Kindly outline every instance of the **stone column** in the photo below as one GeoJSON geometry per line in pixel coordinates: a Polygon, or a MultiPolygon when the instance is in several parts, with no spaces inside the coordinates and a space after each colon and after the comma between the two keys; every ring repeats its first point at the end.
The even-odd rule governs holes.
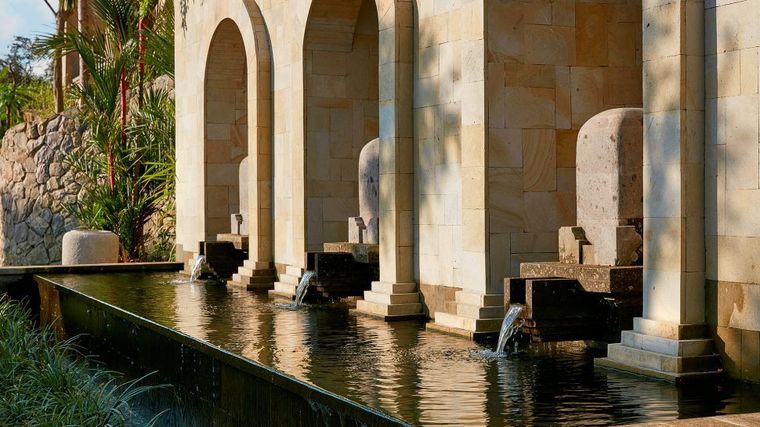
{"type": "Polygon", "coordinates": [[[414,277],[413,192],[414,173],[413,169],[414,145],[412,123],[413,27],[413,3],[397,0],[378,1],[379,33],[379,73],[380,193],[379,253],[380,265],[380,281],[372,284],[372,291],[365,293],[365,299],[357,304],[358,311],[380,316],[387,319],[422,315],[422,307],[414,277]]]}
{"type": "Polygon", "coordinates": [[[462,184],[462,290],[455,293],[456,314],[442,311],[435,313],[435,328],[441,329],[471,337],[476,335],[498,332],[504,315],[503,304],[503,284],[500,280],[490,281],[489,200],[488,202],[489,169],[487,135],[488,124],[486,83],[487,75],[486,2],[476,1],[462,5],[462,93],[461,126],[462,184]]]}
{"type": "Polygon", "coordinates": [[[704,2],[696,0],[669,0],[658,2],[645,2],[643,12],[644,124],[644,254],[643,317],[634,319],[634,330],[623,332],[622,343],[609,346],[608,359],[601,360],[602,364],[677,381],[703,374],[712,375],[717,367],[718,360],[710,340],[705,339],[704,206],[704,2]]]}

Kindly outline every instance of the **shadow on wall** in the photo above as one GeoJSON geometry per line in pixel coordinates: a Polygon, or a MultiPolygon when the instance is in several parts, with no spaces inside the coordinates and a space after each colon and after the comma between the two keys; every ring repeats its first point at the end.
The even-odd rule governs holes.
{"type": "Polygon", "coordinates": [[[756,74],[758,70],[756,48],[742,49],[739,34],[758,31],[724,16],[719,22],[716,11],[726,6],[718,6],[705,10],[705,256],[706,286],[705,290],[706,320],[726,370],[733,377],[756,382],[760,381],[760,371],[757,360],[742,360],[742,354],[756,354],[759,333],[741,318],[752,309],[745,300],[750,288],[758,286],[752,256],[757,250],[759,232],[755,201],[760,193],[758,186],[758,75],[748,82],[744,73],[753,67],[756,74]],[[742,64],[753,57],[755,64],[742,64]]]}
{"type": "Polygon", "coordinates": [[[462,287],[461,261],[462,241],[462,147],[461,143],[462,113],[461,95],[462,91],[462,68],[461,41],[439,41],[440,28],[432,27],[436,21],[420,19],[419,5],[414,1],[414,41],[413,48],[414,62],[413,83],[414,163],[414,233],[415,249],[414,274],[420,285],[435,285],[453,287],[462,287]]]}

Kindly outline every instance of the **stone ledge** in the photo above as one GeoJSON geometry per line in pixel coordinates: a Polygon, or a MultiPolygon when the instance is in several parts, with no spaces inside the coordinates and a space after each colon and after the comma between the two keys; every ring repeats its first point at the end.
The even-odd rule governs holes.
{"type": "Polygon", "coordinates": [[[520,278],[546,278],[551,277],[573,279],[578,281],[585,291],[603,293],[632,293],[641,294],[643,287],[643,266],[602,266],[559,263],[561,262],[529,262],[520,264],[520,278]]]}
{"type": "Polygon", "coordinates": [[[704,338],[707,334],[707,326],[703,324],[688,325],[690,324],[677,324],[649,319],[642,317],[636,317],[633,319],[634,331],[640,334],[655,336],[668,339],[677,340],[691,340],[704,338]]]}
{"type": "Polygon", "coordinates": [[[249,247],[249,236],[229,233],[226,233],[217,235],[217,240],[223,242],[227,242],[232,243],[235,248],[239,250],[247,251],[249,247]]]}
{"type": "Polygon", "coordinates": [[[622,372],[629,374],[662,380],[675,383],[677,385],[687,384],[697,382],[717,380],[723,376],[723,371],[721,370],[691,373],[674,373],[659,371],[652,369],[641,367],[633,366],[622,363],[606,358],[598,358],[594,360],[595,367],[599,367],[622,372]]]}
{"type": "Polygon", "coordinates": [[[650,335],[646,335],[633,331],[623,331],[621,335],[621,341],[624,346],[663,354],[671,356],[677,356],[684,357],[708,355],[714,353],[714,348],[713,341],[709,339],[676,340],[650,335]]]}
{"type": "Polygon", "coordinates": [[[674,374],[687,373],[708,372],[720,369],[720,356],[715,354],[692,356],[673,356],[652,351],[629,347],[622,344],[612,344],[608,346],[608,354],[607,359],[629,366],[640,368],[649,369],[674,374]]]}

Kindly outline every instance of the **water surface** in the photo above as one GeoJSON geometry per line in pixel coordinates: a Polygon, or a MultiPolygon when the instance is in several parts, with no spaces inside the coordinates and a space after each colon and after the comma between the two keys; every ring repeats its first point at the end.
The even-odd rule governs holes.
{"type": "Polygon", "coordinates": [[[346,307],[338,305],[309,305],[296,309],[260,294],[209,282],[181,283],[175,273],[110,273],[106,274],[48,276],[52,280],[126,310],[210,343],[366,405],[377,408],[413,424],[426,425],[559,425],[578,426],[605,425],[744,412],[760,411],[760,388],[732,383],[677,388],[668,383],[653,381],[593,367],[593,351],[578,343],[536,346],[506,357],[496,357],[488,346],[479,345],[466,339],[426,330],[423,322],[409,321],[390,323],[351,313],[346,307]]]}

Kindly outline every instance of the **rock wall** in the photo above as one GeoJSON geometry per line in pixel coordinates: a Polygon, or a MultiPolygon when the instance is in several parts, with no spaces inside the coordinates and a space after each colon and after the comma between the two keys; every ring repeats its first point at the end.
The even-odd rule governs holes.
{"type": "Polygon", "coordinates": [[[74,172],[64,163],[65,156],[80,142],[82,129],[73,112],[68,112],[44,121],[17,125],[6,133],[0,145],[0,195],[2,202],[0,213],[0,266],[21,265],[45,265],[61,263],[61,245],[63,234],[76,226],[74,219],[69,217],[64,206],[75,202],[81,198],[81,185],[76,181],[74,172]]]}

